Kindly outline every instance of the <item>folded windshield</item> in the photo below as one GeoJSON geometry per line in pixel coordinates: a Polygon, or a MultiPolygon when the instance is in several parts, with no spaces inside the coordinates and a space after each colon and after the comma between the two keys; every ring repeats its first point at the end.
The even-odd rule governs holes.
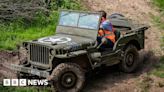
{"type": "Polygon", "coordinates": [[[92,29],[98,29],[99,22],[100,16],[100,15],[93,13],[95,14],[90,13],[92,14],[88,13],[79,13],[66,11],[62,11],[64,12],[61,12],[60,18],[59,25],[68,26],[83,28],[92,29]]]}

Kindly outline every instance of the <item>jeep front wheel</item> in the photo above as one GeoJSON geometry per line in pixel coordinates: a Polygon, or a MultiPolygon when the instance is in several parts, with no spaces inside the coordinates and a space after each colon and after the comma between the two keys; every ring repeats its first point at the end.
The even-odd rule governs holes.
{"type": "Polygon", "coordinates": [[[53,77],[53,85],[56,91],[57,90],[59,92],[79,92],[82,88],[85,80],[84,76],[84,72],[82,70],[79,65],[71,63],[61,63],[63,64],[59,64],[53,71],[51,76],[53,77]]]}
{"type": "Polygon", "coordinates": [[[125,72],[130,73],[135,71],[139,64],[139,54],[137,48],[133,45],[127,45],[129,46],[125,49],[124,56],[124,57],[120,64],[120,67],[123,72],[125,72]]]}

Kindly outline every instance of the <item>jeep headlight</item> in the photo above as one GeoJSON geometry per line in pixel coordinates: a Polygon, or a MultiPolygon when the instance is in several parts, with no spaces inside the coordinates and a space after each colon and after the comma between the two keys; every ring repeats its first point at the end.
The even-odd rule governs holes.
{"type": "Polygon", "coordinates": [[[23,49],[24,47],[27,51],[28,49],[28,43],[27,42],[23,42],[22,46],[23,44],[23,49]]]}
{"type": "Polygon", "coordinates": [[[55,54],[55,50],[54,49],[50,49],[50,54],[53,55],[55,54]]]}

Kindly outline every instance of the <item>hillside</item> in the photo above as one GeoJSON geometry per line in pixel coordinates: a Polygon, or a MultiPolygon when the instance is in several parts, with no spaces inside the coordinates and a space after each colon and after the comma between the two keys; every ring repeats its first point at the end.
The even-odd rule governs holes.
{"type": "MultiPolygon", "coordinates": [[[[153,16],[159,16],[159,12],[158,11],[153,4],[152,0],[84,0],[90,10],[98,11],[99,10],[104,10],[108,12],[108,14],[117,13],[115,12],[120,13],[133,20],[135,20],[139,22],[139,23],[143,23],[151,26],[151,28],[150,29],[146,31],[146,35],[147,39],[145,41],[145,47],[144,51],[140,53],[144,64],[139,72],[135,74],[121,74],[121,75],[117,72],[115,72],[111,74],[111,70],[106,70],[109,72],[102,73],[101,74],[96,81],[91,82],[90,86],[88,86],[84,92],[163,92],[164,88],[164,87],[154,86],[159,84],[158,83],[164,82],[164,79],[153,76],[147,75],[150,71],[151,73],[154,64],[159,61],[160,57],[162,57],[164,54],[163,50],[161,48],[161,41],[163,29],[159,29],[154,23],[153,16]]],[[[161,74],[163,74],[164,69],[162,68],[161,69],[161,74]]],[[[164,62],[162,58],[160,62],[164,62]]],[[[161,67],[163,67],[163,63],[162,64],[161,67]]]]}
{"type": "Polygon", "coordinates": [[[36,13],[39,12],[39,11],[44,13],[45,14],[49,12],[48,7],[48,2],[45,1],[47,0],[1,0],[0,3],[0,20],[10,21],[15,19],[22,18],[26,20],[31,21],[36,17],[36,13]]]}

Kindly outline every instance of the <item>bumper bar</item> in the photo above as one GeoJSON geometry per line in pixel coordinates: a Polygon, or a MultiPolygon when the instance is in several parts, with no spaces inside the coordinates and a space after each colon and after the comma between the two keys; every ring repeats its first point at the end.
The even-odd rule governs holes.
{"type": "Polygon", "coordinates": [[[46,78],[49,77],[50,73],[49,75],[49,72],[45,71],[40,71],[42,70],[33,69],[28,67],[20,66],[22,65],[10,64],[5,64],[4,66],[10,69],[21,72],[30,74],[35,75],[46,78]]]}

